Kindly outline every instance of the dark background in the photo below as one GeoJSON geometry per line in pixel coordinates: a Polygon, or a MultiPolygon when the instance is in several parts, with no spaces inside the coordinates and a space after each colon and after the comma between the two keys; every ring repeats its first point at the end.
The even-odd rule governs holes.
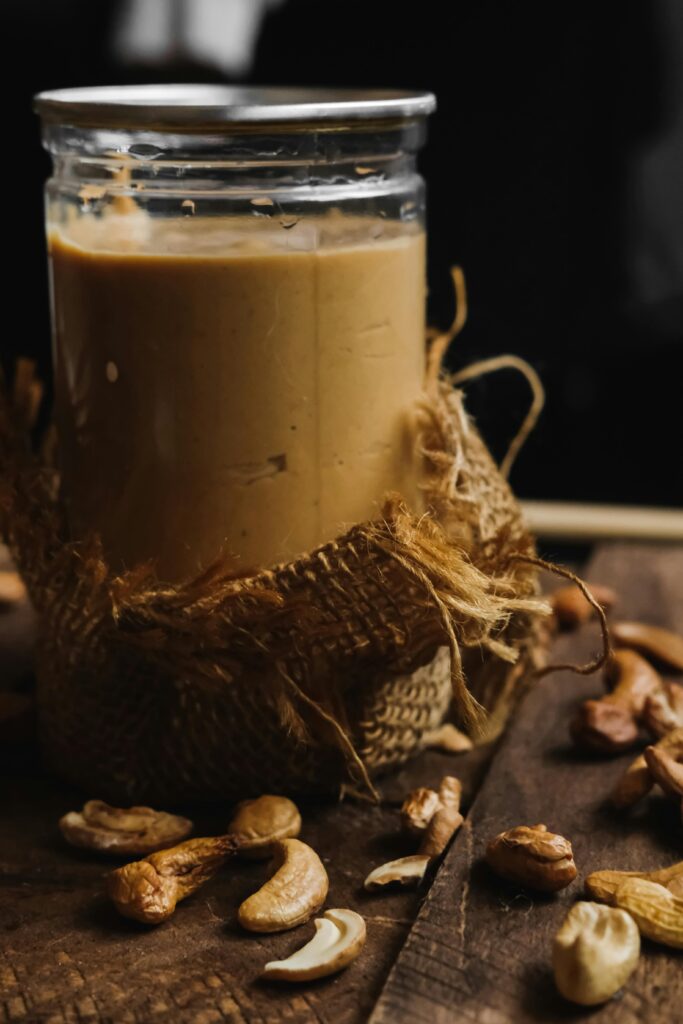
{"type": "MultiPolygon", "coordinates": [[[[549,397],[541,421],[513,471],[513,483],[522,497],[683,505],[683,87],[683,4],[676,0],[581,4],[429,0],[405,8],[387,0],[288,0],[266,16],[251,69],[240,82],[414,87],[434,90],[440,103],[420,165],[429,187],[430,321],[445,327],[453,313],[448,267],[457,261],[466,268],[471,318],[449,357],[452,369],[490,355],[513,351],[530,361],[542,376],[549,397]]],[[[19,351],[36,356],[49,374],[49,334],[41,191],[50,163],[40,149],[38,124],[31,112],[31,96],[41,89],[75,85],[149,81],[230,80],[229,75],[170,51],[161,63],[144,66],[115,57],[110,39],[121,4],[97,0],[5,0],[5,53],[17,57],[6,107],[10,160],[20,154],[21,189],[17,201],[4,204],[15,279],[27,298],[21,307],[21,329],[2,343],[3,360],[10,363],[19,351]]],[[[525,413],[529,393],[524,382],[506,372],[468,386],[469,405],[497,456],[525,413]]]]}

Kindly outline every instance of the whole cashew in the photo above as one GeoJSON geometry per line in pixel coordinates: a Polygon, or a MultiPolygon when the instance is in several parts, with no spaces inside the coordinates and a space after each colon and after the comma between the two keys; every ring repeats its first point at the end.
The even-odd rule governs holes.
{"type": "Polygon", "coordinates": [[[241,904],[238,913],[238,921],[245,929],[256,932],[276,932],[289,929],[305,922],[322,906],[328,893],[329,881],[325,868],[313,849],[299,840],[291,838],[275,842],[272,847],[276,866],[275,874],[255,893],[241,904]]]}
{"type": "Polygon", "coordinates": [[[624,647],[633,648],[645,656],[667,665],[677,671],[683,671],[683,636],[663,628],[638,622],[626,622],[622,621],[614,624],[612,628],[612,634],[616,643],[624,647]]]}
{"type": "MultiPolygon", "coordinates": [[[[595,610],[576,585],[572,584],[557,589],[550,597],[550,604],[558,624],[563,629],[574,629],[586,622],[595,614],[595,610]]],[[[617,595],[611,588],[597,584],[588,584],[587,588],[593,597],[604,610],[610,609],[617,602],[617,595]]]]}
{"type": "Polygon", "coordinates": [[[616,684],[611,692],[599,700],[584,701],[569,729],[576,744],[602,753],[615,754],[629,749],[637,743],[639,734],[638,722],[648,697],[662,690],[662,681],[659,675],[647,661],[632,650],[616,650],[605,672],[606,682],[616,684]]]}
{"type": "Polygon", "coordinates": [[[256,799],[245,801],[238,805],[228,831],[240,838],[240,854],[253,859],[268,859],[272,851],[272,846],[275,841],[298,836],[301,830],[301,817],[297,806],[286,797],[269,795],[265,795],[256,799]]]}
{"type": "Polygon", "coordinates": [[[175,847],[157,852],[142,860],[132,862],[111,873],[107,880],[107,891],[117,909],[122,915],[147,924],[159,924],[172,915],[178,902],[186,898],[215,874],[226,860],[239,846],[234,836],[227,836],[191,839],[175,847]]]}

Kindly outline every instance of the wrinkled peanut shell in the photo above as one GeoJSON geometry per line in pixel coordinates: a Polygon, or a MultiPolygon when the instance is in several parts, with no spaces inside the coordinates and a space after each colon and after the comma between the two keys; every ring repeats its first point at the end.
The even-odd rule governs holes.
{"type": "Polygon", "coordinates": [[[631,878],[638,878],[657,883],[663,886],[676,895],[683,895],[683,860],[668,867],[649,872],[606,870],[593,872],[587,876],[585,884],[587,892],[594,898],[603,902],[612,903],[617,890],[624,882],[631,878]]]}
{"type": "Polygon", "coordinates": [[[668,889],[662,885],[652,881],[639,878],[628,878],[617,890],[610,902],[615,906],[627,911],[634,919],[642,934],[654,941],[678,949],[683,949],[683,899],[675,895],[668,889]]]}

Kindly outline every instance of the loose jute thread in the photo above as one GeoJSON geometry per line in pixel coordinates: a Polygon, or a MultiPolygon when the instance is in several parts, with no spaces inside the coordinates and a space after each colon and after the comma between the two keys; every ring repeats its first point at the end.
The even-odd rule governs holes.
{"type": "Polygon", "coordinates": [[[601,658],[577,670],[592,671],[609,653],[604,614],[575,575],[538,558],[514,497],[467,414],[458,385],[480,374],[508,367],[523,371],[532,389],[533,403],[502,464],[506,474],[538,417],[544,396],[535,371],[512,355],[482,362],[448,378],[439,370],[445,353],[467,319],[463,271],[453,268],[457,312],[448,331],[432,336],[420,425],[426,515],[413,515],[398,495],[388,496],[382,516],[355,526],[331,542],[287,564],[250,575],[235,575],[220,558],[197,577],[171,585],[158,580],[149,565],[119,575],[111,572],[97,537],[71,541],[53,470],[31,454],[27,439],[39,405],[40,389],[29,364],[22,361],[15,377],[13,398],[0,401],[1,526],[40,618],[37,676],[41,732],[47,756],[65,776],[111,798],[178,800],[285,790],[313,792],[358,787],[374,795],[372,777],[405,760],[420,747],[422,735],[442,719],[451,693],[457,716],[475,732],[487,711],[502,720],[522,679],[537,669],[543,641],[541,624],[550,609],[538,596],[537,571],[541,567],[574,580],[600,615],[605,649],[601,658]]]}

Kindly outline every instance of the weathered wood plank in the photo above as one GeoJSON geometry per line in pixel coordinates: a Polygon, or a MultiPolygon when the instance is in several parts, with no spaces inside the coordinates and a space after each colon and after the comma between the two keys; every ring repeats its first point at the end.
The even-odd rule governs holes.
{"type": "MultiPolygon", "coordinates": [[[[262,983],[257,979],[265,962],[288,954],[312,934],[311,924],[279,936],[252,936],[241,931],[235,922],[238,904],[264,881],[267,866],[237,862],[180,907],[169,923],[152,930],[121,920],[103,897],[103,874],[116,864],[69,849],[56,831],[59,815],[82,804],[85,795],[50,778],[42,771],[36,749],[0,746],[0,1024],[109,1022],[203,1024],[218,1021],[252,1024],[286,1021],[292,1024],[351,1024],[366,1020],[418,908],[420,896],[413,892],[373,895],[362,892],[362,881],[371,867],[413,850],[413,843],[400,837],[397,803],[411,786],[437,782],[444,773],[456,770],[464,782],[468,802],[491,754],[491,749],[453,757],[429,751],[386,783],[385,806],[312,804],[304,807],[304,838],[316,848],[326,864],[331,882],[328,906],[353,906],[367,917],[368,943],[361,959],[342,975],[301,989],[262,983]]],[[[31,615],[25,607],[0,617],[0,688],[14,684],[18,670],[25,670],[31,639],[31,615]]],[[[198,833],[215,834],[225,828],[232,808],[212,807],[195,817],[198,833]]]]}
{"type": "MultiPolygon", "coordinates": [[[[610,810],[605,798],[629,760],[629,755],[614,760],[581,755],[570,744],[566,727],[578,701],[601,693],[600,680],[563,673],[546,677],[526,698],[500,748],[465,825],[453,845],[428,895],[371,1017],[371,1024],[482,1022],[489,1024],[585,1020],[586,1012],[563,1001],[555,991],[549,964],[552,938],[571,903],[581,896],[583,876],[599,868],[651,869],[683,858],[683,835],[679,811],[673,803],[655,795],[629,813],[610,810]],[[488,839],[509,826],[541,822],[572,840],[580,878],[557,897],[541,898],[496,879],[481,860],[488,839]]],[[[683,548],[618,545],[601,549],[588,570],[588,578],[613,585],[622,596],[618,613],[683,631],[683,548]]],[[[606,1024],[654,1024],[683,1019],[683,954],[647,943],[638,968],[621,997],[593,1013],[590,1020],[606,1024]]],[[[559,638],[554,651],[559,660],[586,658],[597,646],[597,630],[587,626],[582,633],[559,638]]]]}

